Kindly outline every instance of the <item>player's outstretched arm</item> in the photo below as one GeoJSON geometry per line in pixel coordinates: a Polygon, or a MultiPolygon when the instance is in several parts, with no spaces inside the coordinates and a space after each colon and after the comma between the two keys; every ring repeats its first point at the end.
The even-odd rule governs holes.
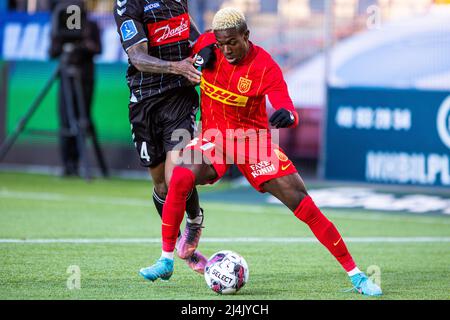
{"type": "Polygon", "coordinates": [[[292,128],[298,125],[299,118],[289,94],[288,89],[281,70],[274,60],[270,58],[269,63],[270,65],[268,73],[270,76],[263,89],[263,92],[268,95],[269,100],[276,111],[270,118],[269,121],[271,125],[277,128],[292,128]]]}
{"type": "Polygon", "coordinates": [[[194,62],[192,58],[188,58],[181,61],[165,61],[148,55],[148,46],[147,42],[141,42],[130,47],[127,52],[131,62],[139,71],[151,73],[170,73],[182,75],[192,82],[197,84],[200,82],[201,74],[193,65],[194,62]]]}

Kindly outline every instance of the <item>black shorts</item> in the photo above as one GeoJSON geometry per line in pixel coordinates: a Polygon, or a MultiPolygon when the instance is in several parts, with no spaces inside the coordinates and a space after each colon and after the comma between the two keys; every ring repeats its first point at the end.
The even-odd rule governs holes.
{"type": "Polygon", "coordinates": [[[149,167],[154,167],[165,161],[167,152],[174,150],[180,150],[191,141],[196,130],[196,126],[195,117],[199,107],[199,97],[195,87],[185,87],[171,90],[160,95],[151,97],[135,103],[131,103],[129,107],[129,119],[131,126],[133,141],[138,153],[142,166],[149,167]]]}

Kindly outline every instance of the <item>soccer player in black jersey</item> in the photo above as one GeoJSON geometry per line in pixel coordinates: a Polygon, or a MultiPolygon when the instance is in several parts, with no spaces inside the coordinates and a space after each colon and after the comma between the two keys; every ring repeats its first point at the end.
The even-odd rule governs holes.
{"type": "MultiPolygon", "coordinates": [[[[183,141],[189,142],[195,131],[195,116],[199,106],[199,98],[194,86],[200,83],[201,73],[193,66],[194,60],[190,57],[191,45],[200,34],[188,14],[188,0],[117,0],[114,9],[114,15],[122,45],[129,58],[126,78],[130,90],[129,113],[132,135],[142,166],[147,167],[154,183],[153,199],[158,212],[162,217],[162,209],[167,193],[167,189],[176,160],[182,146],[178,144],[183,141]],[[191,135],[185,139],[173,139],[172,135],[179,128],[191,135]]],[[[193,270],[202,273],[207,259],[196,249],[200,237],[203,220],[203,211],[200,207],[197,190],[193,189],[186,201],[187,223],[183,234],[179,235],[177,250],[178,256],[186,261],[193,270]]]]}

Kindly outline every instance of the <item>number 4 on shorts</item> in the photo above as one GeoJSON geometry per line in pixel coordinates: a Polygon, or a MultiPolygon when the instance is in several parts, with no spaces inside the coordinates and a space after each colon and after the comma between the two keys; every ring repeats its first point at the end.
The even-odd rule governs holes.
{"type": "Polygon", "coordinates": [[[144,159],[149,162],[150,161],[150,157],[147,150],[147,143],[145,142],[144,141],[141,145],[140,156],[143,160],[144,159]]]}

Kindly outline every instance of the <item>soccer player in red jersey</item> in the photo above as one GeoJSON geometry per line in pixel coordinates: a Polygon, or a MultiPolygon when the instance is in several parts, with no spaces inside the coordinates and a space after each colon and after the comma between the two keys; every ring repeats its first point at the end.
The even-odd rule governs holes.
{"type": "Polygon", "coordinates": [[[277,144],[273,142],[268,127],[266,108],[266,95],[276,110],[269,120],[270,124],[277,128],[288,128],[298,125],[298,116],[291,100],[280,68],[266,51],[249,41],[249,31],[243,14],[235,8],[226,8],[218,11],[213,20],[213,33],[206,34],[199,41],[204,48],[214,44],[215,63],[208,68],[203,68],[201,90],[202,135],[192,140],[183,152],[183,162],[174,169],[162,217],[162,256],[153,266],[141,269],[141,275],[152,281],[160,278],[166,280],[172,275],[174,250],[178,231],[183,218],[186,198],[195,185],[213,183],[222,177],[231,164],[235,163],[252,186],[260,192],[267,192],[275,196],[292,211],[297,218],[308,225],[316,237],[336,259],[348,274],[354,287],[359,293],[376,296],[382,294],[381,289],[359,270],[334,224],[325,217],[308,194],[305,185],[295,167],[277,144]]]}

